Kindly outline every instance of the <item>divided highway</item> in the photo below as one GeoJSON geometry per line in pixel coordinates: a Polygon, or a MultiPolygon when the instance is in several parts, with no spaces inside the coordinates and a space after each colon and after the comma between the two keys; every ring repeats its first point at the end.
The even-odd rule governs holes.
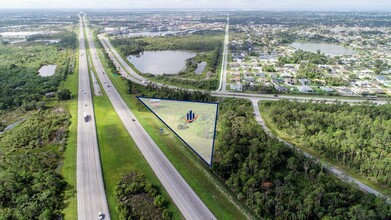
{"type": "MultiPolygon", "coordinates": [[[[186,219],[198,219],[207,220],[216,218],[205,205],[186,182],[170,162],[165,156],[160,149],[148,134],[137,120],[120,95],[106,74],[100,60],[88,27],[85,18],[83,18],[88,38],[89,46],[95,68],[99,79],[103,86],[105,91],[115,110],[125,126],[127,130],[150,165],[164,187],[171,197],[178,208],[186,219]]],[[[139,83],[143,79],[135,76],[134,80],[139,83]]]]}
{"type": "Polygon", "coordinates": [[[228,52],[229,34],[229,14],[227,17],[227,22],[225,30],[225,35],[223,49],[222,63],[221,70],[221,77],[219,87],[217,90],[217,92],[221,90],[221,92],[226,92],[226,88],[227,84],[226,82],[227,78],[227,64],[228,52]]]}
{"type": "Polygon", "coordinates": [[[105,192],[102,174],[100,160],[93,106],[88,67],[85,46],[83,23],[82,24],[83,19],[82,14],[79,14],[80,20],[79,45],[79,74],[78,97],[78,115],[77,138],[77,194],[78,216],[78,220],[89,220],[98,218],[98,213],[101,212],[105,215],[105,219],[110,219],[108,207],[105,192]],[[86,114],[86,118],[82,117],[86,114]]]}

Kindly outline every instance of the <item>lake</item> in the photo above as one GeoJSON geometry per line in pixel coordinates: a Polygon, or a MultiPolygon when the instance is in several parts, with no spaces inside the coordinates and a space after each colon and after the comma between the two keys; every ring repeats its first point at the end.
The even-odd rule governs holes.
{"type": "Polygon", "coordinates": [[[47,66],[42,66],[39,71],[39,75],[44,77],[48,76],[52,76],[55,72],[57,65],[45,65],[47,66]]]}
{"type": "Polygon", "coordinates": [[[336,44],[328,43],[320,43],[300,42],[295,42],[290,45],[290,46],[294,47],[294,48],[303,50],[304,51],[316,53],[318,49],[319,50],[327,55],[331,55],[335,56],[340,55],[353,55],[357,53],[357,52],[349,48],[341,46],[336,44]]]}
{"type": "Polygon", "coordinates": [[[128,56],[127,58],[140,72],[145,73],[149,73],[157,75],[160,75],[164,73],[169,74],[176,74],[185,69],[186,67],[186,61],[187,59],[195,57],[196,53],[189,52],[185,51],[145,51],[138,56],[128,56]]]}
{"type": "Polygon", "coordinates": [[[194,72],[197,74],[202,74],[205,68],[207,63],[205,62],[200,62],[202,63],[198,63],[197,66],[196,70],[194,72]]]}

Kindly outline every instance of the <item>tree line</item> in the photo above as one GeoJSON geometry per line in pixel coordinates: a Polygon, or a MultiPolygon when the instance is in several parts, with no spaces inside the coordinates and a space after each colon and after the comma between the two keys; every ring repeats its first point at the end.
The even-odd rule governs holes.
{"type": "Polygon", "coordinates": [[[223,38],[221,34],[215,35],[193,34],[194,35],[182,36],[155,37],[151,37],[121,38],[119,37],[111,39],[111,42],[115,48],[116,47],[123,56],[137,55],[144,51],[175,50],[189,50],[193,51],[202,52],[212,51],[219,47],[223,38]]]}
{"type": "Polygon", "coordinates": [[[215,101],[215,98],[210,95],[210,93],[201,91],[191,91],[184,89],[172,89],[164,86],[162,87],[157,86],[156,84],[151,82],[144,86],[133,82],[127,79],[126,83],[127,93],[132,94],[139,94],[140,96],[144,96],[160,98],[165,98],[177,100],[184,100],[197,101],[210,102],[215,101]]]}
{"type": "Polygon", "coordinates": [[[282,56],[278,58],[279,65],[280,64],[299,64],[302,60],[308,61],[312,64],[333,64],[334,60],[333,59],[328,57],[318,49],[317,53],[308,52],[301,50],[297,50],[290,56],[282,56]]]}
{"type": "Polygon", "coordinates": [[[366,104],[355,106],[341,103],[331,104],[308,102],[304,103],[282,100],[277,102],[263,102],[262,106],[270,112],[270,118],[272,123],[280,130],[289,135],[304,147],[313,149],[325,157],[348,167],[361,175],[390,188],[391,186],[391,105],[374,106],[366,104]]]}
{"type": "Polygon", "coordinates": [[[372,195],[364,193],[347,183],[341,181],[328,172],[313,160],[292,149],[275,139],[268,136],[254,119],[252,103],[248,100],[234,99],[229,98],[220,103],[217,141],[213,171],[237,197],[236,198],[248,206],[259,218],[270,219],[389,219],[391,215],[391,207],[383,200],[372,195]]]}

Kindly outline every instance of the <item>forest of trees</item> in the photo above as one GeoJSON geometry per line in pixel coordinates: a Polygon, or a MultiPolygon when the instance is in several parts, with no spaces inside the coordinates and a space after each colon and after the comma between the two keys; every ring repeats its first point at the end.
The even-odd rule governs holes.
{"type": "Polygon", "coordinates": [[[219,104],[219,128],[213,170],[236,195],[238,199],[247,205],[258,217],[268,219],[391,219],[391,206],[385,203],[385,201],[370,194],[366,194],[350,185],[341,181],[320,166],[311,159],[286,146],[282,143],[266,135],[259,124],[254,120],[252,103],[248,100],[232,99],[227,99],[219,104]]]}
{"type": "Polygon", "coordinates": [[[186,100],[197,101],[210,102],[215,101],[215,98],[210,95],[211,94],[206,92],[200,91],[191,91],[183,89],[171,89],[167,87],[159,87],[155,84],[151,82],[145,86],[135,83],[127,79],[126,85],[127,89],[127,93],[132,94],[138,94],[141,96],[164,98],[179,100],[186,100]]]}
{"type": "Polygon", "coordinates": [[[67,185],[62,176],[58,174],[58,169],[63,151],[65,147],[65,143],[70,116],[61,109],[50,108],[45,110],[38,111],[12,130],[8,131],[0,136],[0,219],[43,219],[47,220],[56,219],[61,219],[64,206],[64,191],[67,185]]]}
{"type": "Polygon", "coordinates": [[[147,181],[144,176],[141,176],[134,172],[132,172],[125,175],[119,182],[116,186],[115,193],[117,201],[117,205],[116,209],[119,214],[119,218],[122,220],[135,219],[149,219],[160,220],[158,219],[168,220],[172,218],[172,213],[166,209],[168,202],[163,196],[159,194],[155,186],[148,182],[147,181]]]}
{"type": "MultiPolygon", "coordinates": [[[[61,81],[65,79],[66,75],[73,71],[74,63],[74,44],[66,45],[44,45],[37,43],[28,43],[20,45],[0,45],[0,110],[9,110],[25,106],[35,106],[42,98],[45,93],[57,91],[57,87],[61,81]],[[38,70],[44,65],[57,64],[56,74],[49,77],[42,77],[38,75],[38,70]]],[[[77,40],[74,34],[67,37],[68,41],[77,40]]]]}
{"type": "Polygon", "coordinates": [[[334,63],[334,59],[329,58],[319,50],[318,49],[317,53],[307,52],[302,50],[298,50],[291,55],[293,56],[282,56],[278,58],[278,62],[281,64],[298,64],[302,61],[305,60],[312,64],[330,64],[334,63]]]}
{"type": "Polygon", "coordinates": [[[271,121],[277,128],[290,136],[305,147],[313,149],[327,158],[339,163],[347,166],[356,172],[372,180],[390,188],[391,186],[391,105],[373,106],[366,104],[354,106],[344,103],[329,104],[321,103],[316,104],[310,101],[306,103],[285,101],[282,100],[277,102],[263,102],[262,107],[268,109],[271,121]]]}
{"type": "Polygon", "coordinates": [[[169,50],[189,50],[199,52],[203,52],[212,51],[216,49],[221,43],[223,38],[221,34],[195,34],[182,37],[178,36],[158,37],[132,38],[114,38],[110,40],[114,47],[116,47],[123,56],[137,55],[144,51],[169,50]]]}

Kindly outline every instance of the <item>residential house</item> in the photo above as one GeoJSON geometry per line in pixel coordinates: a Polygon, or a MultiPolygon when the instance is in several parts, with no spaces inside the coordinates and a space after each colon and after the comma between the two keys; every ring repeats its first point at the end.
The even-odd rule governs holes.
{"type": "Polygon", "coordinates": [[[231,90],[242,91],[242,84],[238,83],[233,83],[235,84],[231,84],[230,87],[231,90]]]}
{"type": "Polygon", "coordinates": [[[321,86],[322,87],[318,87],[325,92],[332,92],[335,90],[333,88],[321,86]]]}
{"type": "Polygon", "coordinates": [[[363,87],[368,87],[369,86],[369,82],[367,81],[356,81],[355,84],[356,86],[363,87]]]}
{"type": "Polygon", "coordinates": [[[310,85],[311,83],[311,81],[305,78],[301,78],[303,79],[299,79],[300,84],[304,85],[302,86],[306,85],[310,85]]]}
{"type": "Polygon", "coordinates": [[[266,77],[266,74],[262,72],[255,72],[255,76],[262,77],[266,77]]]}
{"type": "Polygon", "coordinates": [[[260,77],[262,78],[258,78],[256,81],[260,83],[267,83],[270,81],[265,77],[260,77]]]}
{"type": "Polygon", "coordinates": [[[285,72],[280,75],[282,78],[292,78],[292,74],[287,72],[285,72]]]}
{"type": "Polygon", "coordinates": [[[304,93],[308,93],[313,92],[313,89],[310,87],[305,85],[303,86],[298,86],[297,88],[300,92],[304,93]]]}
{"type": "Polygon", "coordinates": [[[383,82],[388,81],[388,78],[386,76],[380,75],[378,76],[373,76],[373,79],[379,81],[377,82],[385,83],[383,82]]]}
{"type": "Polygon", "coordinates": [[[287,92],[288,90],[289,89],[283,86],[275,85],[275,89],[279,92],[287,92]]]}
{"type": "Polygon", "coordinates": [[[236,76],[238,77],[234,77],[230,78],[230,81],[233,82],[240,82],[241,80],[240,76],[236,76]]]}
{"type": "Polygon", "coordinates": [[[239,76],[240,76],[240,72],[231,72],[230,75],[232,76],[236,76],[234,77],[239,76]]]}
{"type": "Polygon", "coordinates": [[[244,76],[243,79],[247,82],[255,82],[255,78],[250,76],[244,76]]]}
{"type": "Polygon", "coordinates": [[[293,85],[297,83],[297,80],[293,78],[285,78],[284,81],[285,84],[288,85],[293,85]]]}
{"type": "Polygon", "coordinates": [[[284,82],[283,79],[279,78],[274,78],[273,80],[272,78],[272,83],[275,84],[280,84],[284,82]]]}

